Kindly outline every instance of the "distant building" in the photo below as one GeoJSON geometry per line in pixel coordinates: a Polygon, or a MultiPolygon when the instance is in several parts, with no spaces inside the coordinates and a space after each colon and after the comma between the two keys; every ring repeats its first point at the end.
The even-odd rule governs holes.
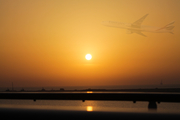
{"type": "Polygon", "coordinates": [[[162,81],[162,79],[160,84],[163,85],[162,81]]]}
{"type": "Polygon", "coordinates": [[[64,91],[64,88],[60,88],[60,91],[64,91]]]}
{"type": "Polygon", "coordinates": [[[41,91],[45,91],[45,89],[43,87],[41,91]]]}
{"type": "Polygon", "coordinates": [[[7,87],[7,90],[5,91],[10,91],[7,87]]]}
{"type": "Polygon", "coordinates": [[[21,91],[25,91],[23,87],[21,90],[21,91]]]}

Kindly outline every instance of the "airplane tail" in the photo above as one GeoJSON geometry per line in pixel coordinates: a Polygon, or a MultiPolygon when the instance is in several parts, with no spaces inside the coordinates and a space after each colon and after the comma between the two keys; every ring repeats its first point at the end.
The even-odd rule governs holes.
{"type": "Polygon", "coordinates": [[[166,31],[167,30],[171,30],[175,27],[174,24],[175,21],[172,22],[165,26],[166,31]]]}
{"type": "Polygon", "coordinates": [[[168,32],[173,34],[173,29],[175,26],[174,25],[175,21],[172,22],[159,29],[156,31],[161,30],[168,30],[170,31],[168,32]]]}

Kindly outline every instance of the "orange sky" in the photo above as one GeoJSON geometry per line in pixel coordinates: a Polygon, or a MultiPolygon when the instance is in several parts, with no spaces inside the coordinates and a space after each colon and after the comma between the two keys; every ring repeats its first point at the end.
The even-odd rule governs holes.
{"type": "Polygon", "coordinates": [[[61,86],[118,85],[134,85],[157,84],[158,85],[162,79],[164,84],[180,84],[180,38],[179,34],[180,30],[179,26],[180,17],[179,13],[180,9],[180,0],[37,0],[0,0],[0,83],[0,87],[10,87],[12,82],[20,87],[55,86],[61,86]],[[174,35],[167,33],[151,33],[145,32],[143,33],[149,37],[144,37],[134,33],[132,34],[126,34],[126,30],[117,28],[103,26],[101,21],[116,21],[128,23],[132,23],[139,19],[149,12],[149,14],[143,23],[143,25],[162,27],[174,20],[175,21],[174,35]],[[92,55],[92,59],[88,62],[84,57],[88,53],[92,55]]]}

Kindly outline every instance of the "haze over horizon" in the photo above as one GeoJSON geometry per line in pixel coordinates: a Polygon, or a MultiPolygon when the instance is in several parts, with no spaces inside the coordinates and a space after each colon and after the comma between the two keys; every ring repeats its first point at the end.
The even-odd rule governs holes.
{"type": "Polygon", "coordinates": [[[92,0],[19,0],[0,0],[0,73],[0,87],[9,87],[13,81],[17,87],[68,86],[97,86],[120,85],[145,85],[160,84],[161,80],[166,84],[180,84],[180,33],[180,17],[179,13],[180,9],[180,0],[92,0]],[[126,34],[127,30],[116,28],[103,26],[101,21],[114,21],[128,23],[132,23],[139,19],[146,14],[149,14],[142,24],[142,25],[162,27],[175,20],[174,34],[166,33],[153,33],[143,32],[149,37],[144,37],[137,34],[126,34]],[[92,60],[85,60],[85,54],[92,54],[92,60]]]}

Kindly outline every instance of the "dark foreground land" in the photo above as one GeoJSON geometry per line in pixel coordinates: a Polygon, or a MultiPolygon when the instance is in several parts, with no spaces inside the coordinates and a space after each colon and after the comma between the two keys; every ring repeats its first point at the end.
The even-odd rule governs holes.
{"type": "Polygon", "coordinates": [[[155,119],[160,120],[166,120],[164,119],[171,120],[176,120],[180,119],[180,114],[173,114],[165,113],[167,114],[150,112],[149,113],[123,112],[112,112],[94,111],[90,112],[84,111],[71,111],[53,110],[35,109],[22,109],[14,108],[16,109],[4,108],[0,108],[1,118],[2,119],[6,120],[15,119],[21,119],[38,120],[42,120],[50,119],[48,120],[54,119],[54,120],[58,119],[72,120],[70,119],[77,120],[135,120],[133,119],[142,120],[151,120],[155,119]]]}

